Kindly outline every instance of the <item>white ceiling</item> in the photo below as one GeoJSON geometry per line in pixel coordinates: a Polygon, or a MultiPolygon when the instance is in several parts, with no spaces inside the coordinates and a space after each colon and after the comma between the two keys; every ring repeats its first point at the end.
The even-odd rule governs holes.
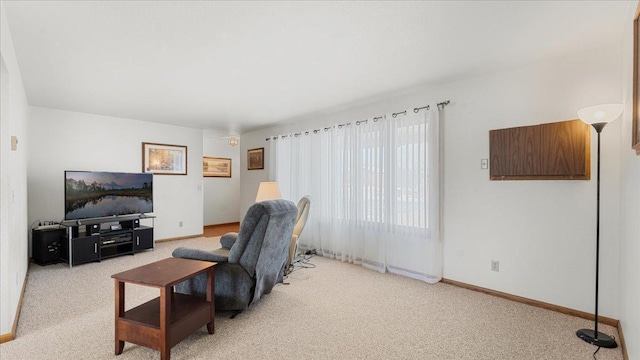
{"type": "Polygon", "coordinates": [[[239,134],[277,122],[289,122],[303,117],[402,93],[408,89],[559,56],[620,41],[624,24],[637,1],[539,1],[319,2],[77,1],[3,1],[28,99],[31,105],[208,129],[229,134],[239,134]]]}

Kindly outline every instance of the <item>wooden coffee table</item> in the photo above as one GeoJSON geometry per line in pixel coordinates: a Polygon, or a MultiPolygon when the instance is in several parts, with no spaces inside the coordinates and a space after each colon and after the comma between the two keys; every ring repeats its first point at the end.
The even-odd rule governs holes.
{"type": "Polygon", "coordinates": [[[206,324],[209,334],[214,334],[214,317],[215,313],[214,294],[214,267],[217,263],[177,258],[168,258],[150,264],[112,275],[115,280],[115,355],[122,354],[125,341],[148,347],[160,351],[161,359],[170,360],[170,348],[206,324]],[[125,312],[125,283],[154,287],[160,289],[160,296],[125,312]],[[174,293],[173,286],[185,280],[203,273],[207,273],[207,285],[206,298],[178,293],[174,293]]]}

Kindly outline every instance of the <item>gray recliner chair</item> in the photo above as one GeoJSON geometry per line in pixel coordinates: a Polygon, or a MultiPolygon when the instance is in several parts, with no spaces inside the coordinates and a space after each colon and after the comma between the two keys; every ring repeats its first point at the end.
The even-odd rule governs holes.
{"type": "MultiPolygon", "coordinates": [[[[219,310],[242,310],[261,299],[262,295],[270,293],[275,284],[282,281],[285,264],[287,260],[291,238],[296,219],[297,209],[293,202],[286,200],[268,200],[253,205],[249,208],[238,233],[231,233],[224,236],[223,248],[213,251],[208,251],[181,247],[174,250],[173,257],[219,262],[215,269],[215,307],[219,310]]],[[[188,294],[196,294],[204,296],[206,289],[206,275],[200,275],[176,285],[176,292],[188,294]]]]}

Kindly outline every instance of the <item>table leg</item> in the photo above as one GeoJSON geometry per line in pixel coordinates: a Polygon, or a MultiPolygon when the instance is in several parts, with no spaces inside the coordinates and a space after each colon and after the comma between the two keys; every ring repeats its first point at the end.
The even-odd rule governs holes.
{"type": "Polygon", "coordinates": [[[215,284],[214,267],[211,267],[207,272],[207,287],[206,300],[210,302],[210,321],[207,325],[207,329],[209,334],[214,334],[215,330],[215,284]]]}
{"type": "Polygon", "coordinates": [[[160,333],[161,339],[160,348],[161,360],[170,360],[171,341],[170,337],[171,317],[172,289],[172,287],[160,288],[160,333]]]}
{"type": "Polygon", "coordinates": [[[115,355],[120,355],[123,351],[124,345],[124,341],[120,340],[118,323],[120,318],[124,316],[125,285],[122,281],[115,280],[115,324],[114,322],[115,330],[115,334],[114,338],[115,344],[115,355]]]}

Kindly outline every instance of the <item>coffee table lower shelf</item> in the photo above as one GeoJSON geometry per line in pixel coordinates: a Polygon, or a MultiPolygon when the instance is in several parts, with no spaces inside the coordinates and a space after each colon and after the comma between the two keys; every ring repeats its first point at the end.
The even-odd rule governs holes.
{"type": "MultiPolygon", "coordinates": [[[[116,323],[119,340],[133,343],[154,349],[161,350],[160,307],[160,296],[125,312],[124,317],[118,317],[116,323]]],[[[211,303],[200,297],[172,292],[171,297],[170,340],[168,344],[172,347],[209,322],[210,316],[211,303]]]]}

